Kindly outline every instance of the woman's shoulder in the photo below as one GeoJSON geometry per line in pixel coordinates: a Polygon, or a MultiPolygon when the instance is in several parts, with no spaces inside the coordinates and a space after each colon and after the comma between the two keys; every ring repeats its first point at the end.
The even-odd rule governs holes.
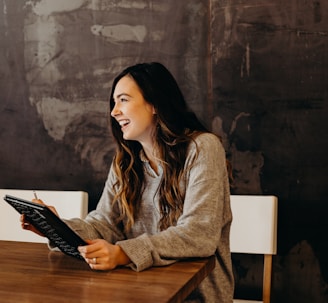
{"type": "Polygon", "coordinates": [[[197,146],[222,146],[220,138],[216,135],[212,133],[208,132],[203,132],[205,133],[200,133],[195,136],[194,138],[194,142],[195,142],[197,146]]]}
{"type": "Polygon", "coordinates": [[[189,151],[192,153],[194,150],[196,153],[200,153],[205,152],[205,153],[212,152],[224,152],[224,149],[220,139],[218,136],[212,133],[208,132],[203,132],[205,133],[200,133],[196,135],[195,136],[190,144],[189,149],[189,151]]]}

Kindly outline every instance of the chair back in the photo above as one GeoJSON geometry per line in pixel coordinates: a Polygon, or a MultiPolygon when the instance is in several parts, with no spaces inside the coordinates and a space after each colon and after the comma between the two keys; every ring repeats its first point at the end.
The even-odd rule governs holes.
{"type": "Polygon", "coordinates": [[[276,254],[277,248],[277,207],[278,203],[276,196],[261,196],[239,195],[231,195],[231,204],[233,219],[230,235],[230,247],[232,252],[237,253],[262,254],[276,254]]]}
{"type": "Polygon", "coordinates": [[[277,222],[278,202],[277,197],[273,196],[231,195],[231,204],[233,219],[230,234],[230,247],[232,253],[259,254],[264,254],[263,275],[263,301],[256,301],[235,299],[234,302],[261,302],[270,303],[271,285],[272,260],[272,256],[277,253],[277,222]]]}

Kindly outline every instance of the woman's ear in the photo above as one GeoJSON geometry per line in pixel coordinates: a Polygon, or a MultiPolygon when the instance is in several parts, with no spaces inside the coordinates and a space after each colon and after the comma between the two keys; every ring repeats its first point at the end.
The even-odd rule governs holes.
{"type": "Polygon", "coordinates": [[[152,112],[154,115],[157,114],[155,107],[153,105],[153,109],[152,112]]]}

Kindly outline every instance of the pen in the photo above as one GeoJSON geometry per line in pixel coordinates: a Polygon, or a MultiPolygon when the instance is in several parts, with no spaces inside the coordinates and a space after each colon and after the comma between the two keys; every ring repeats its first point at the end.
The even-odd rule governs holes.
{"type": "Polygon", "coordinates": [[[35,191],[33,191],[33,192],[35,199],[37,199],[38,201],[38,199],[37,195],[35,191]]]}

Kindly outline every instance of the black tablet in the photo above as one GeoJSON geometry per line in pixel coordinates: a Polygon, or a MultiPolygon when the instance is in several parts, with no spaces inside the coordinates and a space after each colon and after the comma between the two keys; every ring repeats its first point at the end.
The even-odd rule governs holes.
{"type": "Polygon", "coordinates": [[[13,196],[7,195],[3,198],[7,202],[13,207],[21,214],[25,215],[27,221],[28,221],[39,231],[43,234],[50,240],[52,244],[56,246],[63,252],[68,255],[81,259],[83,258],[78,251],[76,247],[86,245],[88,244],[78,235],[64,222],[47,207],[47,206],[36,203],[15,197],[13,196]]]}

